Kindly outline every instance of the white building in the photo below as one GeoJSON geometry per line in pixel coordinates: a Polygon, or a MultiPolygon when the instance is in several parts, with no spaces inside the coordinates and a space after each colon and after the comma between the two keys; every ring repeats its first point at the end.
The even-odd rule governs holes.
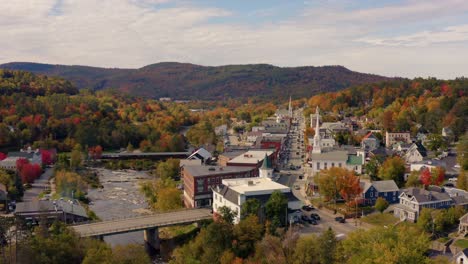
{"type": "Polygon", "coordinates": [[[213,188],[213,212],[216,214],[221,207],[225,206],[231,209],[235,213],[234,223],[240,223],[242,206],[248,199],[258,199],[263,207],[271,195],[275,191],[279,191],[283,193],[288,200],[288,209],[293,210],[297,210],[301,208],[302,203],[293,194],[290,188],[288,187],[273,181],[265,176],[260,169],[261,177],[255,178],[231,179],[222,180],[222,185],[213,188]]]}
{"type": "Polygon", "coordinates": [[[332,167],[340,167],[345,168],[349,170],[353,170],[357,173],[362,173],[362,167],[365,161],[365,155],[364,151],[360,150],[356,151],[356,155],[352,155],[346,150],[339,150],[329,149],[323,148],[322,139],[320,133],[318,133],[319,129],[319,109],[317,106],[316,111],[316,126],[315,130],[316,132],[313,139],[313,147],[311,155],[310,154],[311,160],[309,163],[312,168],[312,173],[314,174],[318,173],[321,169],[328,169],[332,167]]]}

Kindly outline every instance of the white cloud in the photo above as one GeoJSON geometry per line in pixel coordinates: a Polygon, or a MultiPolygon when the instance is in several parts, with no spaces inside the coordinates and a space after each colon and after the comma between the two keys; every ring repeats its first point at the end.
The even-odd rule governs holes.
{"type": "Polygon", "coordinates": [[[339,7],[323,5],[318,9],[305,10],[302,16],[293,17],[283,21],[270,22],[253,26],[241,23],[212,22],[212,19],[224,18],[233,15],[229,10],[188,5],[184,1],[168,7],[163,5],[170,0],[68,0],[48,1],[17,0],[7,2],[0,12],[0,23],[2,54],[0,62],[17,61],[33,61],[51,63],[88,65],[111,67],[138,67],[161,61],[177,61],[211,65],[255,63],[268,63],[284,66],[341,64],[356,70],[386,75],[454,77],[463,74],[462,70],[467,68],[460,59],[467,58],[468,50],[460,42],[467,41],[467,25],[459,25],[436,31],[423,30],[419,32],[393,37],[376,37],[376,32],[392,30],[393,24],[381,23],[396,20],[400,21],[417,18],[421,20],[439,10],[438,16],[448,16],[452,8],[452,13],[463,12],[467,6],[464,1],[446,0],[448,8],[440,5],[440,1],[408,2],[403,5],[352,11],[345,11],[339,7]],[[459,53],[447,53],[446,49],[456,47],[459,53]],[[416,65],[416,61],[424,61],[424,65],[416,65]]]}

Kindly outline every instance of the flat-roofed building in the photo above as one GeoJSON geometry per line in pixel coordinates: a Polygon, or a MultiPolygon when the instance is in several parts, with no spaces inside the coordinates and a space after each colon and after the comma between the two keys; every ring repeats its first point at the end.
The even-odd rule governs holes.
{"type": "Polygon", "coordinates": [[[250,150],[234,158],[227,162],[228,167],[229,166],[244,166],[258,168],[262,165],[263,160],[266,154],[268,158],[269,158],[272,165],[274,167],[276,163],[276,156],[277,152],[273,149],[260,149],[258,150],[250,150]]]}
{"type": "Polygon", "coordinates": [[[264,177],[259,177],[257,178],[231,179],[223,180],[221,185],[213,188],[213,212],[216,214],[221,207],[225,206],[231,209],[235,214],[234,222],[237,223],[241,220],[241,214],[242,206],[248,199],[257,199],[261,205],[260,219],[264,213],[264,206],[274,191],[279,191],[284,194],[288,201],[288,208],[293,211],[300,209],[302,204],[301,201],[296,198],[289,187],[275,182],[268,178],[264,177]]]}
{"type": "Polygon", "coordinates": [[[191,208],[210,207],[212,204],[212,193],[211,188],[221,184],[223,179],[257,177],[259,172],[256,167],[240,166],[192,166],[188,165],[181,168],[184,185],[184,203],[186,207],[191,208]]]}

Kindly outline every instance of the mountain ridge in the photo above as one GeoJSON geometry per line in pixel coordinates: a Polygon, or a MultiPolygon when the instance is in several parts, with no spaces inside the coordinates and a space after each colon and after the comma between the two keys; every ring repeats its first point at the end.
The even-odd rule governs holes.
{"type": "Polygon", "coordinates": [[[188,99],[217,100],[231,98],[244,98],[255,97],[267,99],[285,99],[291,95],[295,97],[309,97],[321,92],[337,91],[355,85],[394,80],[395,78],[356,72],[339,65],[321,66],[280,67],[268,64],[240,64],[217,66],[205,66],[188,63],[170,62],[161,62],[147,65],[137,69],[123,68],[107,68],[79,65],[71,65],[49,64],[26,62],[11,62],[0,65],[3,69],[28,71],[39,74],[61,77],[70,81],[80,89],[87,88],[97,90],[111,88],[134,95],[154,98],[163,97],[171,97],[175,99],[188,99]]]}

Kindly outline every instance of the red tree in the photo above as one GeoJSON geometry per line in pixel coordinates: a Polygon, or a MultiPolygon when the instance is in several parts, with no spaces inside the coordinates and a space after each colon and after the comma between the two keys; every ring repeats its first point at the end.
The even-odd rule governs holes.
{"type": "Polygon", "coordinates": [[[420,179],[424,186],[428,186],[432,184],[432,176],[430,170],[427,168],[426,168],[421,171],[420,179]]]}
{"type": "Polygon", "coordinates": [[[445,178],[445,170],[441,167],[437,167],[431,171],[433,183],[435,185],[440,185],[444,182],[445,178]]]}
{"type": "Polygon", "coordinates": [[[7,155],[1,152],[0,153],[0,161],[5,159],[6,157],[7,159],[7,155]]]}
{"type": "Polygon", "coordinates": [[[41,154],[42,164],[45,165],[51,165],[52,163],[52,155],[50,151],[46,150],[41,150],[41,154]]]}

